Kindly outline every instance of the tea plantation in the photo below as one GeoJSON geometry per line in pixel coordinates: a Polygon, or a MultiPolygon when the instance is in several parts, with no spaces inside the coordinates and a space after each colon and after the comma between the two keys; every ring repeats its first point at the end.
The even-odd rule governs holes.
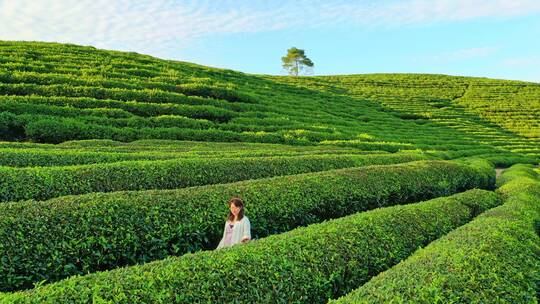
{"type": "Polygon", "coordinates": [[[0,303],[537,303],[540,292],[540,83],[426,74],[385,74],[303,77],[254,75],[132,53],[102,50],[91,47],[54,43],[0,41],[0,303]],[[221,237],[228,209],[227,202],[233,196],[243,197],[254,240],[230,248],[214,250],[221,237]]]}

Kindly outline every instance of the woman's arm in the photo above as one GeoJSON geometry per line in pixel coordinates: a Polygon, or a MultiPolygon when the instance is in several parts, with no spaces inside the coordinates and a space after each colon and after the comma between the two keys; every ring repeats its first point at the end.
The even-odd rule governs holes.
{"type": "Polygon", "coordinates": [[[250,240],[251,240],[251,233],[250,222],[248,218],[246,217],[244,217],[243,230],[243,235],[242,242],[244,243],[250,240]]]}

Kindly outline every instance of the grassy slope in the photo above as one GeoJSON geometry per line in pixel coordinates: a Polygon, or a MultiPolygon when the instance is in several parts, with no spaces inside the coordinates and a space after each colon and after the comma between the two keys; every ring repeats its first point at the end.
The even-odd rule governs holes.
{"type": "Polygon", "coordinates": [[[74,164],[85,163],[111,162],[130,157],[157,158],[202,158],[272,156],[300,156],[310,154],[355,154],[389,152],[404,150],[422,151],[437,157],[452,158],[478,156],[494,160],[498,165],[522,162],[538,163],[540,159],[539,143],[540,85],[522,82],[436,75],[390,74],[307,77],[296,78],[254,75],[159,59],[139,54],[99,50],[89,47],[51,43],[0,42],[0,139],[8,142],[0,142],[0,165],[24,167],[36,165],[61,166],[69,156],[74,164]],[[58,145],[11,142],[19,140],[50,143],[64,142],[58,145]]]}
{"type": "Polygon", "coordinates": [[[90,47],[50,43],[0,42],[0,114],[0,128],[6,140],[23,139],[45,142],[57,142],[73,139],[100,138],[127,141],[142,139],[178,139],[208,141],[244,141],[301,145],[326,144],[347,146],[367,150],[384,150],[392,152],[401,149],[435,150],[441,157],[452,158],[474,155],[489,156],[527,156],[532,163],[540,158],[539,144],[540,85],[531,83],[438,75],[386,74],[291,78],[251,75],[179,62],[162,60],[140,54],[98,50],[90,47]]]}

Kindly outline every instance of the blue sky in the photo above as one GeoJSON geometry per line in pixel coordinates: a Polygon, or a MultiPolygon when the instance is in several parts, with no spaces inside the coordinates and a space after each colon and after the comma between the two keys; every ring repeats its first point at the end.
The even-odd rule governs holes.
{"type": "Polygon", "coordinates": [[[262,1],[258,0],[244,1],[182,1],[160,0],[147,1],[83,0],[0,0],[0,40],[30,40],[67,42],[107,49],[133,51],[167,59],[171,59],[259,74],[283,74],[280,59],[289,47],[303,48],[315,64],[314,75],[377,73],[433,73],[523,80],[540,82],[540,0],[407,0],[353,1],[336,0],[318,1],[262,1]]]}

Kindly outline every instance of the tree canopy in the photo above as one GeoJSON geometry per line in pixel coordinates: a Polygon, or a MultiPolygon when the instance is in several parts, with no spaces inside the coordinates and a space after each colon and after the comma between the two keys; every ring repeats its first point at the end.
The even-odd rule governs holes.
{"type": "Polygon", "coordinates": [[[293,47],[287,50],[287,55],[282,58],[282,65],[285,70],[289,73],[289,75],[297,76],[302,73],[302,72],[306,74],[311,73],[314,63],[305,55],[305,51],[303,49],[299,49],[295,47],[293,47]]]}

